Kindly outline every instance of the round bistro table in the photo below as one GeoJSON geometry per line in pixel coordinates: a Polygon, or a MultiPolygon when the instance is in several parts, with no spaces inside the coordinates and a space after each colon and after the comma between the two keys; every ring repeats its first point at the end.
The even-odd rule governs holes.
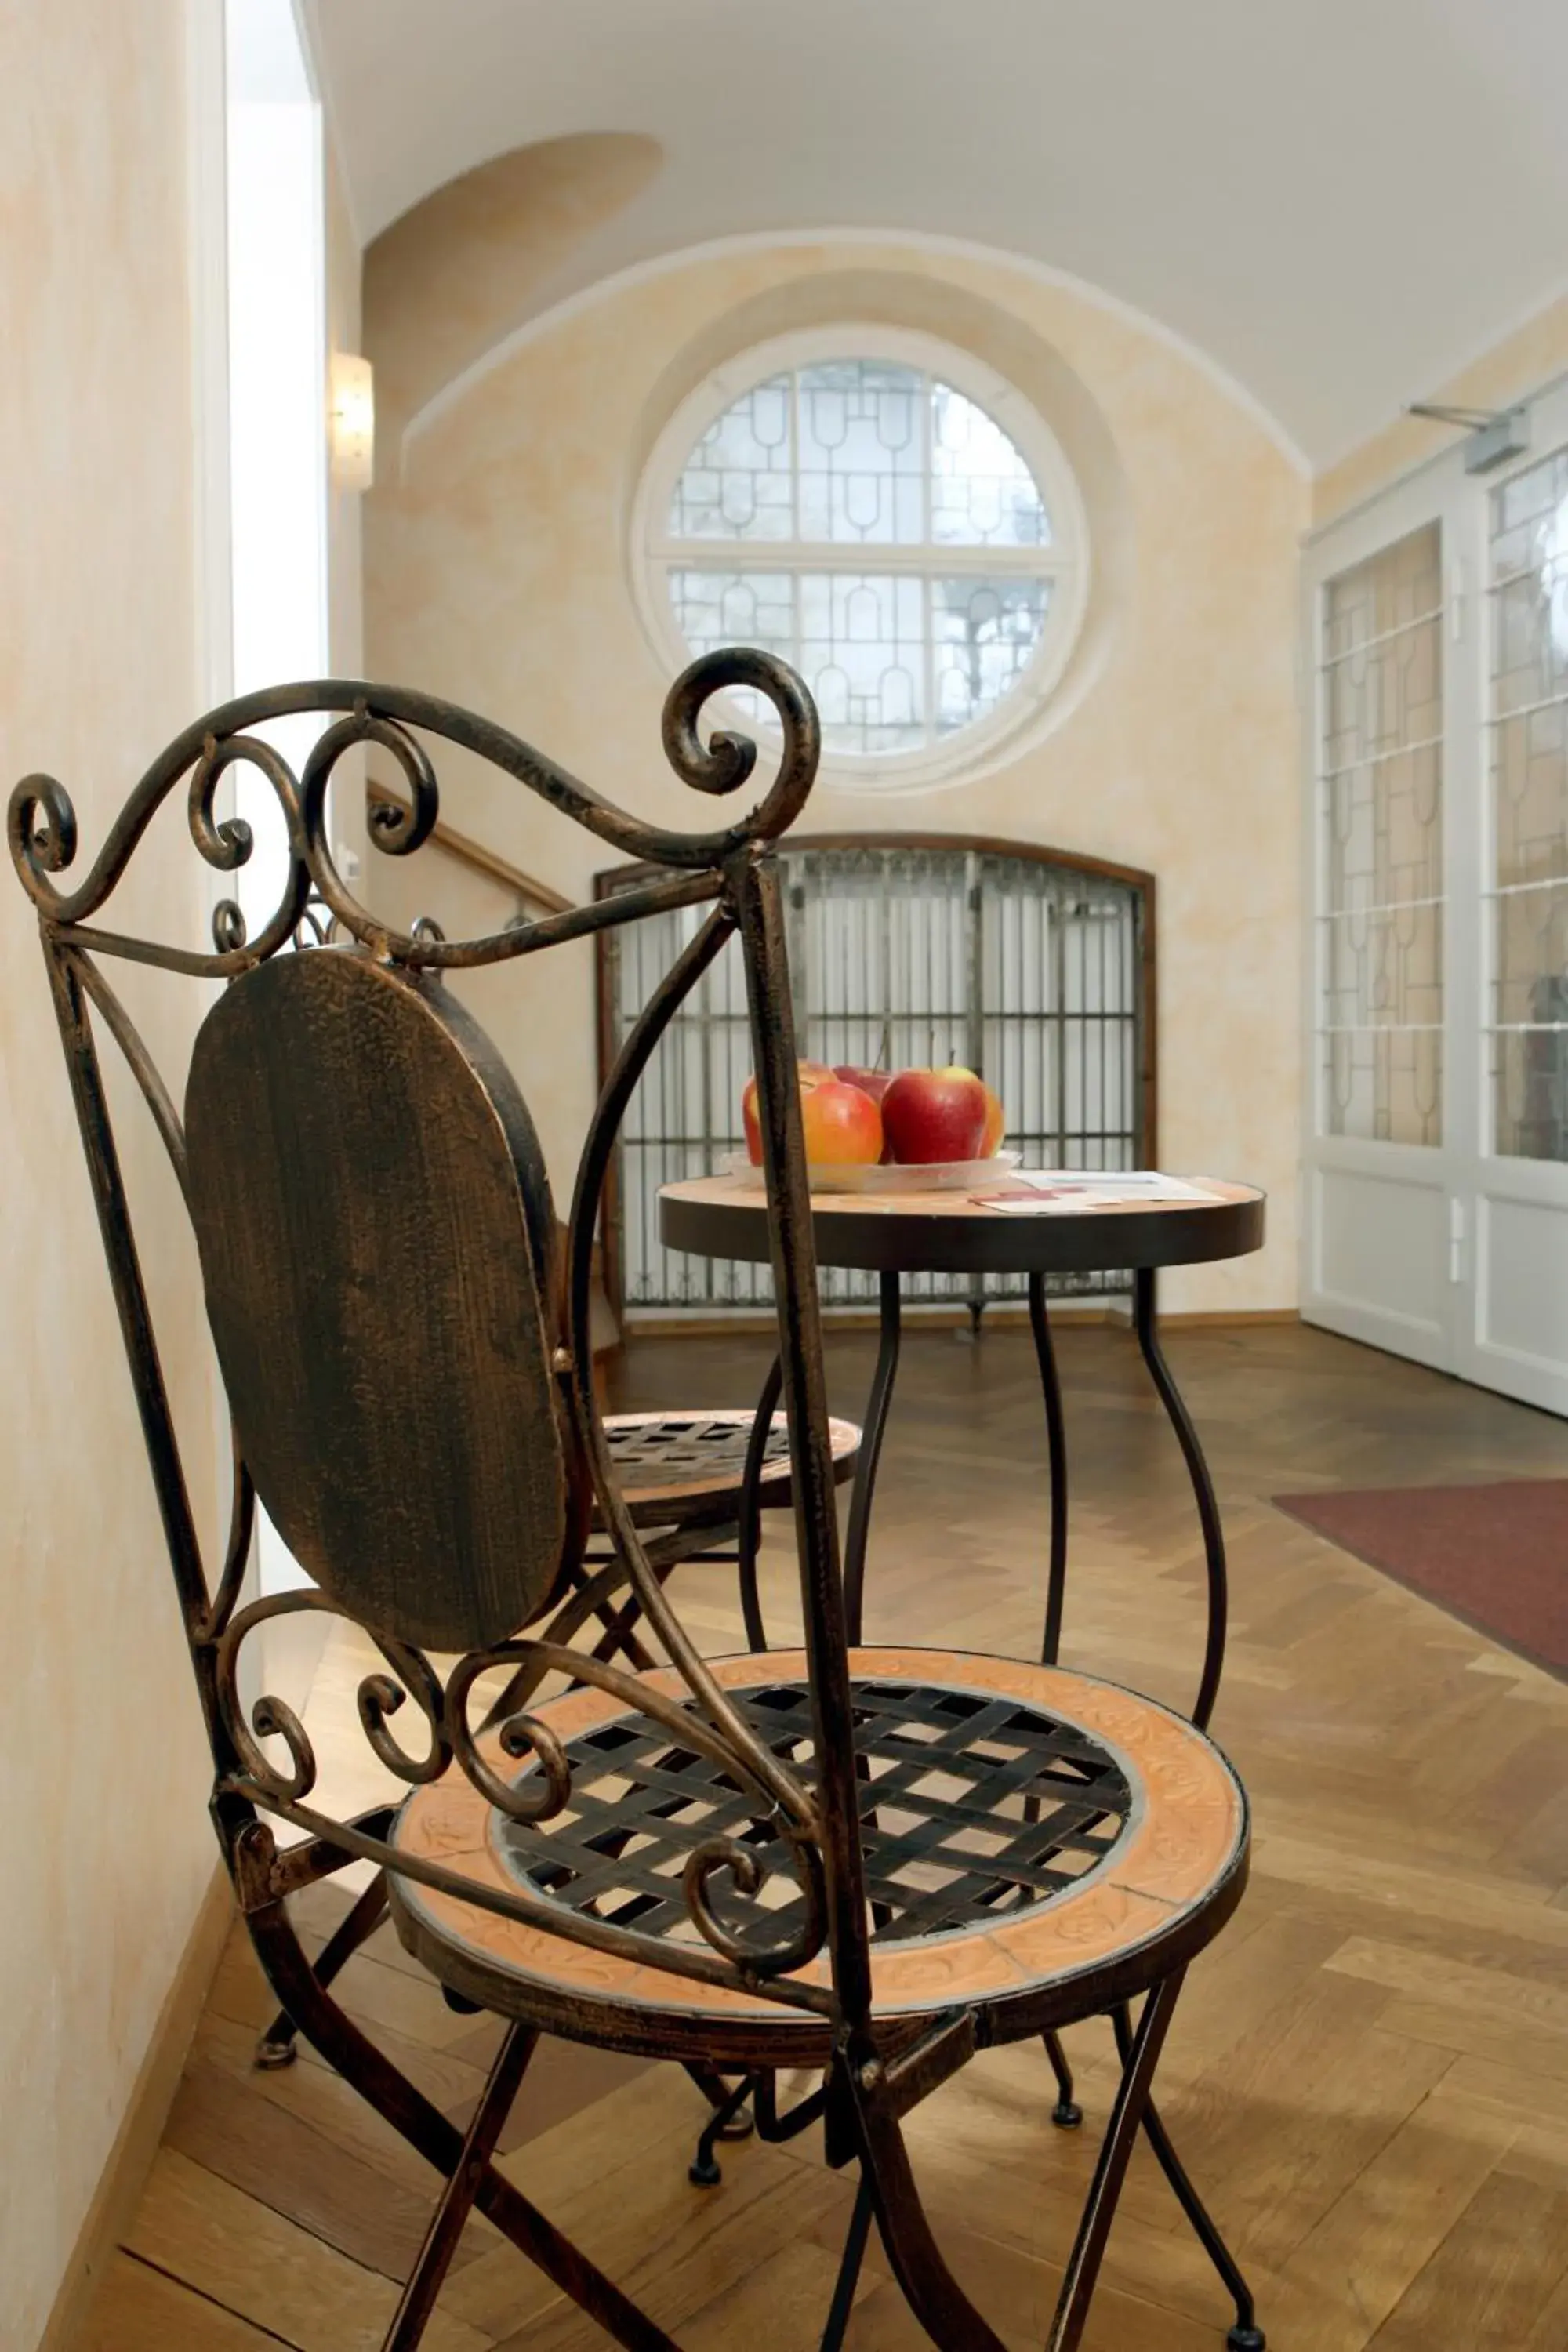
{"type": "MultiPolygon", "coordinates": [[[[853,1491],[845,1550],[845,1589],[850,1639],[861,1640],[866,1551],[880,1451],[898,1368],[901,1329],[901,1276],[914,1273],[1008,1274],[1027,1277],[1029,1317],[1042,1384],[1050,1484],[1049,1545],[1042,1661],[1058,1664],[1067,1575],[1068,1484],[1065,1422],[1045,1286],[1049,1275],[1131,1269],[1133,1276],[1133,1328],[1152,1382],[1172,1423],[1191,1480],[1203,1535],[1207,1579],[1207,1628],[1203,1672],[1192,1719],[1201,1729],[1209,1723],[1223,1669],[1227,1605],[1226,1553],[1216,1499],[1196,1432],[1159,1345],[1155,1277],[1160,1267],[1224,1260],[1256,1251],[1264,1240],[1265,1196],[1253,1187],[1194,1178],[1203,1199],[1124,1203],[1068,1213],[1000,1213],[961,1192],[917,1192],[813,1195],[814,1228],[819,1264],[876,1272],[879,1276],[880,1341],[853,1491]]],[[[660,1237],[667,1246],[703,1256],[766,1264],[772,1256],[767,1206],[759,1171],[757,1183],[716,1177],[667,1185],[658,1193],[660,1237]]],[[[742,1601],[752,1649],[767,1646],[756,1589],[754,1512],[742,1532],[742,1601]]],[[[781,1388],[776,1360],[762,1394],[752,1430],[759,1473],[781,1388]]]]}

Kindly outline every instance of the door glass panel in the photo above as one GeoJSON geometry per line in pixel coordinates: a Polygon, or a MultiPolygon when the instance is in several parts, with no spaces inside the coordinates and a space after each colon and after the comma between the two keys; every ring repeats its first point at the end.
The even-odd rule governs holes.
{"type": "Polygon", "coordinates": [[[1489,773],[1493,865],[1490,939],[1492,974],[1489,1023],[1494,1148],[1506,1156],[1568,1161],[1568,450],[1562,450],[1514,477],[1490,494],[1489,574],[1491,686],[1489,773]]]}
{"type": "Polygon", "coordinates": [[[1324,879],[1320,1043],[1324,1130],[1332,1135],[1435,1147],[1442,1141],[1443,908],[1442,555],[1440,525],[1434,521],[1331,580],[1324,591],[1320,667],[1321,729],[1320,782],[1324,879]]]}

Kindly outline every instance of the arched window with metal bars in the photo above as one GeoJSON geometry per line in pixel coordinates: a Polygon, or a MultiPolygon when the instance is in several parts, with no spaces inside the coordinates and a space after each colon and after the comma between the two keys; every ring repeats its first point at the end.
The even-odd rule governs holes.
{"type": "MultiPolygon", "coordinates": [[[[783,847],[800,1051],[828,1065],[897,1067],[963,1062],[998,1091],[1007,1114],[1007,1140],[1030,1166],[1131,1169],[1155,1160],[1155,887],[1151,874],[1060,851],[984,837],[888,834],[797,837],[783,847]]],[[[608,1210],[605,1272],[625,1313],[665,1317],[761,1308],[772,1297],[767,1268],[674,1253],[658,1241],[657,1196],[663,1184],[713,1172],[742,1142],[741,1096],[751,1069],[740,959],[727,949],[677,1017],[643,1080],[626,1123],[608,1210]]],[[[600,1050],[606,1065],[695,918],[684,909],[603,934],[600,950],[600,1050]]],[[[1025,1277],[932,1275],[910,1278],[908,1299],[971,1304],[1025,1296],[1025,1277]]],[[[876,1276],[836,1267],[822,1272],[825,1302],[840,1307],[875,1301],[876,1276]]],[[[1129,1277],[1110,1274],[1053,1276],[1055,1291],[1104,1297],[1131,1289],[1129,1277]]],[[[601,895],[648,879],[647,867],[623,867],[598,877],[601,895]]]]}

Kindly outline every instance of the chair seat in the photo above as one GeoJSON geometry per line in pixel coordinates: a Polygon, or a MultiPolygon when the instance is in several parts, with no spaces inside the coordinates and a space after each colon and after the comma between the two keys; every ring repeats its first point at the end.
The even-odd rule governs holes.
{"type": "MultiPolygon", "coordinates": [[[[747,1452],[756,1417],[750,1410],[702,1411],[606,1414],[604,1426],[616,1475],[637,1523],[643,1525],[731,1524],[738,1514],[747,1452]]],[[[787,1507],[792,1498],[786,1418],[776,1412],[766,1440],[758,1497],[762,1508],[787,1507]]],[[[862,1433],[852,1422],[834,1419],[828,1423],[836,1482],[843,1484],[854,1475],[862,1433]]]]}
{"type": "MultiPolygon", "coordinates": [[[[877,2031],[891,2051],[955,2004],[976,2008],[980,2040],[1005,2040],[1095,2012],[1142,1990],[1205,1945],[1230,1916],[1245,1885],[1248,1833],[1246,1797],[1226,1759],[1184,1718],[1122,1687],[1022,1662],[926,1650],[864,1649],[852,1653],[877,2031]]],[[[722,1834],[745,1838],[770,1873],[760,1894],[763,1940],[784,1941],[803,1901],[784,1852],[721,1770],[613,1696],[584,1686],[535,1709],[565,1746],[574,1769],[570,1804],[550,1822],[521,1826],[500,1814],[457,1770],[407,1800],[393,1834],[400,1850],[536,1904],[542,1921],[562,1906],[705,1950],[685,1910],[680,1874],[690,1851],[722,1834]]],[[[392,1873],[392,1911],[404,1944],[457,1993],[551,2031],[648,2054],[734,2064],[822,2065],[830,2051],[821,2017],[576,1945],[540,1926],[509,1919],[392,1873]]],[[[711,1662],[713,1671],[770,1746],[809,1781],[812,1747],[805,1654],[785,1651],[711,1662]]],[[[509,1760],[493,1737],[479,1750],[504,1780],[539,1768],[509,1760]]],[[[719,1876],[711,1897],[728,1921],[756,1920],[719,1876]]],[[[645,1677],[650,1688],[681,1700],[679,1677],[666,1670],[645,1677]]],[[[824,1954],[802,1972],[805,1981],[829,1980],[824,1954]]]]}

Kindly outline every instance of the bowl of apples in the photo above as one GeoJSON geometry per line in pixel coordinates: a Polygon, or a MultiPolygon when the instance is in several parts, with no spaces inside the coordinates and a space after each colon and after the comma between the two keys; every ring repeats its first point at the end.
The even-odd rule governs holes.
{"type": "MultiPolygon", "coordinates": [[[[1019,1154],[1002,1149],[1006,1118],[999,1097],[974,1072],[960,1066],[891,1072],[802,1060],[796,1066],[811,1187],[824,1192],[963,1189],[1017,1164],[1019,1154]]],[[[724,1171],[739,1181],[755,1181],[762,1157],[755,1077],[743,1089],[742,1107],[746,1151],[731,1155],[724,1171]]]]}

